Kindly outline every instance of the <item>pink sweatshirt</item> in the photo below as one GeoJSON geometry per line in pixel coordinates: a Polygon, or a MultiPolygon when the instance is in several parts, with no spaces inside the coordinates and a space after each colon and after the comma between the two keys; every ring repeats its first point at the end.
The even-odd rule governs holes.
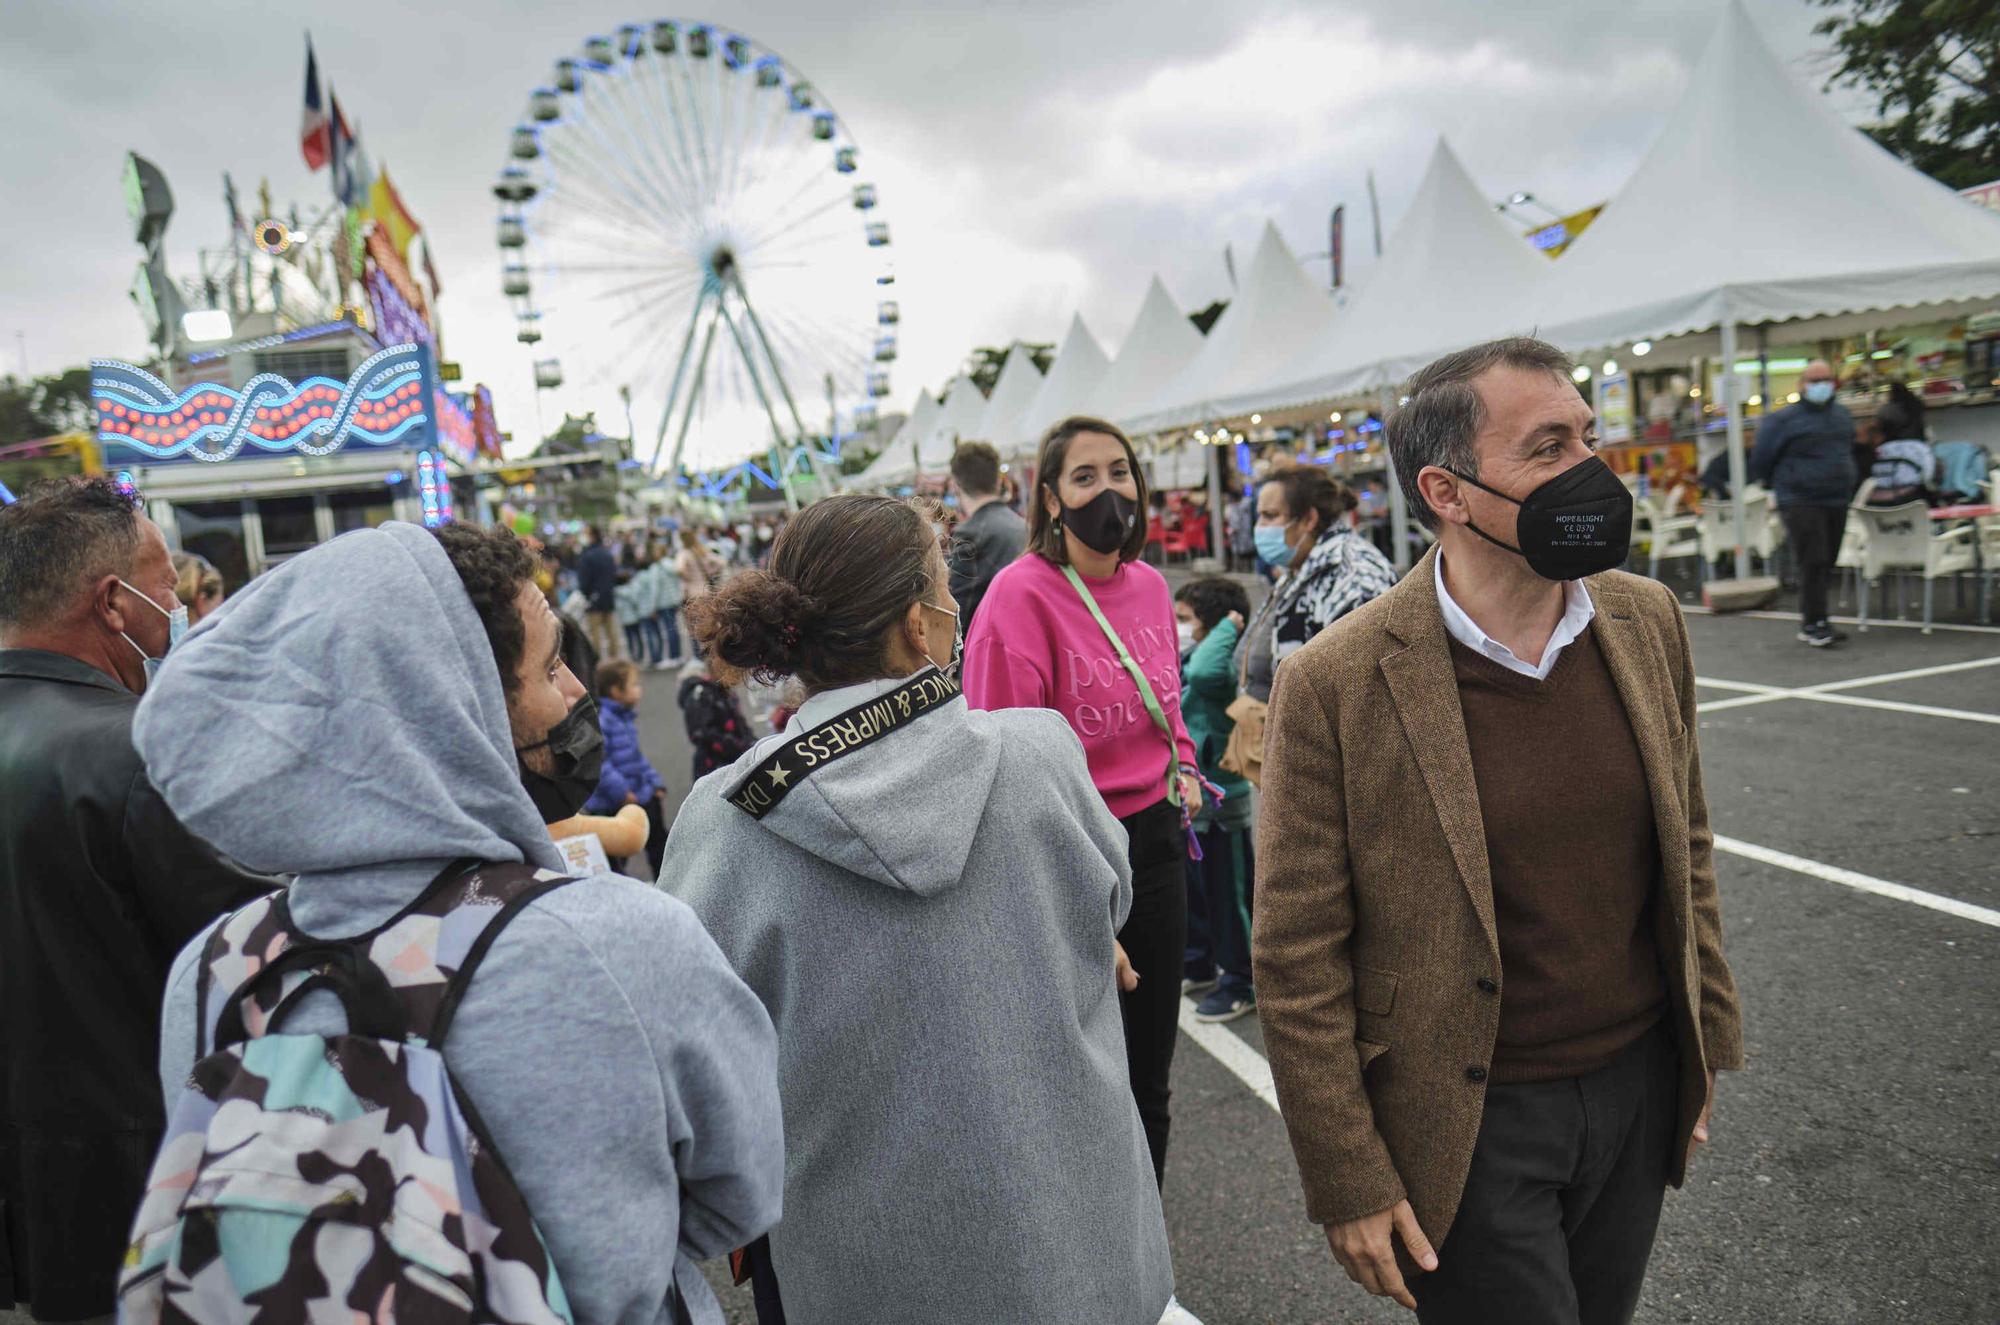
{"type": "MultiPolygon", "coordinates": [[[[1093,781],[1113,815],[1123,818],[1150,807],[1167,796],[1168,746],[1108,639],[1061,569],[1031,552],[999,571],[982,599],[964,651],[962,689],[972,708],[1043,707],[1061,712],[1083,743],[1093,781]]],[[[1196,755],[1182,718],[1177,629],[1167,583],[1154,567],[1134,561],[1102,581],[1085,577],[1085,584],[1151,684],[1188,768],[1196,768],[1196,755]]]]}

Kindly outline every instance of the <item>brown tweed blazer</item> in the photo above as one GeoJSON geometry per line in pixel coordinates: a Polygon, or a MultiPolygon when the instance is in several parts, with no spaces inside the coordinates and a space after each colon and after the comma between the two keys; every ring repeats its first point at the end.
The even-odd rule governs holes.
{"type": "MultiPolygon", "coordinates": [[[[1270,704],[1257,840],[1253,951],[1260,1021],[1312,1220],[1326,1224],[1375,1213],[1407,1196],[1428,1238],[1442,1248],[1458,1208],[1481,1119],[1501,1000],[1479,983],[1502,978],[1477,788],[1431,562],[1435,549],[1391,591],[1335,624],[1281,665],[1270,704]]],[[[1671,591],[1648,579],[1612,571],[1585,581],[1598,612],[1592,628],[1629,716],[1651,791],[1661,853],[1659,938],[1681,1058],[1680,1119],[1672,1182],[1684,1179],[1692,1129],[1706,1095],[1705,1071],[1742,1066],[1736,987],[1723,952],[1709,828],[1696,741],[1694,674],[1684,622],[1671,591]]]]}

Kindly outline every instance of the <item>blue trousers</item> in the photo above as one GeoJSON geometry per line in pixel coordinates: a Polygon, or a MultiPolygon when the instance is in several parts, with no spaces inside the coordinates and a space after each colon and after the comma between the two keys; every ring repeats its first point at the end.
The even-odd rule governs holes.
{"type": "Polygon", "coordinates": [[[1222,986],[1232,992],[1251,990],[1252,974],[1249,940],[1252,895],[1254,890],[1254,858],[1250,830],[1213,827],[1198,832],[1204,859],[1186,861],[1188,904],[1188,940],[1185,951],[1184,976],[1195,979],[1220,978],[1222,986]]]}

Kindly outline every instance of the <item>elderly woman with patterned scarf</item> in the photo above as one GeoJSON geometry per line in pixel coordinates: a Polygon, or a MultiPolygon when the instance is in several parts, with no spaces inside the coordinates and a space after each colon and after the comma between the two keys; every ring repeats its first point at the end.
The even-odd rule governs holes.
{"type": "Polygon", "coordinates": [[[1295,465],[1273,471],[1262,484],[1258,497],[1257,548],[1264,560],[1286,571],[1246,631],[1244,689],[1257,701],[1268,701],[1276,665],[1336,620],[1390,588],[1397,578],[1389,563],[1372,544],[1354,532],[1346,519],[1357,503],[1350,490],[1321,468],[1295,465]]]}

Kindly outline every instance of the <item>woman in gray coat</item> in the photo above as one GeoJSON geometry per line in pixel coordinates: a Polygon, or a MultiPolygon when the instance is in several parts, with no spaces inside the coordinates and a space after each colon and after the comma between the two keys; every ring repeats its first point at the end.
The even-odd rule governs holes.
{"type": "Polygon", "coordinates": [[[927,521],[891,498],[841,495],[806,508],[779,536],[768,571],[740,574],[690,610],[692,630],[720,665],[767,679],[796,675],[810,696],[788,727],[693,787],[668,842],[660,885],[692,906],[738,973],[761,996],[778,1030],[787,1158],[783,1220],[769,1237],[787,1325],[930,1325],[945,1320],[1156,1325],[1173,1288],[1166,1236],[1146,1143],[1129,1087],[1114,972],[1115,936],[1132,898],[1124,834],[1093,788],[1079,742],[1059,715],[1037,710],[969,711],[952,677],[957,624],[945,563],[927,521]]]}

